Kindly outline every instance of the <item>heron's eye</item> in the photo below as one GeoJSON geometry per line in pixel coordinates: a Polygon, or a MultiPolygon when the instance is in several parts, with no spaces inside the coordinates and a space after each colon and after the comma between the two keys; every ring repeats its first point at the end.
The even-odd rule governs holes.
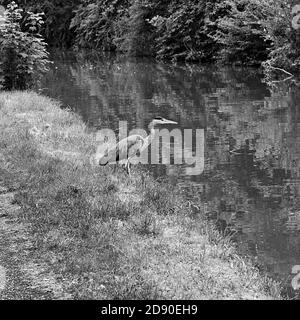
{"type": "Polygon", "coordinates": [[[159,117],[155,117],[155,120],[163,120],[163,118],[158,116],[159,117]]]}

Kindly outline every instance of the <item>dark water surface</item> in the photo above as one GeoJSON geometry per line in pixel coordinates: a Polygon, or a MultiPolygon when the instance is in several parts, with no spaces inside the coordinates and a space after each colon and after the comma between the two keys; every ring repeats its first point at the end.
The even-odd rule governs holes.
{"type": "Polygon", "coordinates": [[[221,70],[215,67],[205,67],[194,65],[175,66],[146,60],[130,60],[120,57],[111,58],[93,54],[78,54],[67,52],[57,52],[53,55],[54,63],[51,70],[42,83],[43,93],[59,99],[67,106],[78,112],[90,127],[100,129],[106,127],[117,130],[120,120],[128,121],[128,128],[147,128],[150,121],[158,115],[177,121],[180,129],[199,128],[205,129],[205,165],[204,172],[198,175],[188,175],[188,165],[166,165],[148,166],[153,175],[166,177],[173,183],[180,184],[193,194],[198,195],[205,207],[205,212],[210,219],[216,220],[220,229],[233,231],[240,253],[250,255],[265,270],[285,283],[291,292],[292,268],[300,262],[300,89],[284,87],[279,90],[271,90],[262,82],[260,73],[254,69],[227,69],[221,70]]]}

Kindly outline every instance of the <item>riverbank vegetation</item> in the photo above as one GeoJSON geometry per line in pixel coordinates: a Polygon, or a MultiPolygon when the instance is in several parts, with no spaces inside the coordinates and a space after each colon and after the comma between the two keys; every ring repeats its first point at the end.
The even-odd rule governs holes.
{"type": "MultiPolygon", "coordinates": [[[[18,0],[20,5],[34,12],[45,11],[45,24],[43,28],[43,34],[49,44],[89,48],[127,53],[131,56],[150,56],[156,58],[177,61],[204,62],[214,62],[219,61],[227,64],[262,65],[269,74],[273,72],[285,76],[285,71],[295,74],[299,72],[300,56],[300,28],[296,29],[293,25],[297,12],[292,13],[295,1],[289,0],[228,0],[224,1],[190,0],[179,0],[170,2],[153,0],[121,0],[109,1],[105,0],[51,1],[45,0],[37,2],[29,0],[18,0]]],[[[1,1],[5,4],[9,1],[1,1]]]]}
{"type": "Polygon", "coordinates": [[[47,71],[47,65],[49,64],[48,55],[46,48],[46,44],[40,34],[40,30],[43,23],[42,14],[40,13],[25,12],[14,2],[8,4],[5,16],[0,17],[0,87],[9,90],[19,89],[22,90],[30,88],[37,83],[43,73],[47,71]]]}
{"type": "Polygon", "coordinates": [[[262,275],[248,262],[237,255],[233,244],[227,236],[219,234],[213,226],[203,218],[202,205],[195,200],[187,201],[179,187],[157,182],[140,168],[135,168],[130,179],[121,170],[114,174],[108,167],[102,168],[94,165],[92,160],[97,146],[95,134],[87,131],[85,126],[77,115],[60,108],[59,103],[32,92],[1,92],[0,97],[0,182],[15,193],[14,202],[20,206],[19,221],[30,223],[30,231],[36,240],[35,248],[29,252],[32,257],[46,262],[72,298],[87,299],[270,299],[280,298],[278,285],[262,275]]]}

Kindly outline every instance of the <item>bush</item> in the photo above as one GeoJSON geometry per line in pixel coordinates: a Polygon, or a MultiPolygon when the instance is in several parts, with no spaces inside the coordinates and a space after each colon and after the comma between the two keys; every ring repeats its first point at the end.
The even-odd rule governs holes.
{"type": "Polygon", "coordinates": [[[219,43],[221,48],[218,54],[218,58],[223,62],[232,64],[263,65],[267,73],[273,73],[274,70],[279,71],[278,67],[293,72],[299,71],[300,61],[300,32],[291,27],[292,17],[292,4],[290,0],[229,0],[223,2],[230,8],[227,15],[218,18],[218,27],[213,35],[215,41],[219,43]]]}
{"type": "Polygon", "coordinates": [[[97,48],[103,50],[115,50],[116,48],[114,41],[116,35],[115,22],[121,19],[122,16],[126,13],[129,6],[129,1],[125,0],[101,0],[97,1],[93,0],[84,0],[75,11],[75,15],[71,22],[70,27],[74,29],[76,36],[76,44],[80,47],[97,48]]]}
{"type": "Polygon", "coordinates": [[[223,62],[228,63],[254,65],[258,65],[263,61],[267,59],[270,47],[271,47],[271,39],[268,38],[265,22],[270,18],[274,17],[274,12],[272,4],[270,0],[243,0],[241,1],[235,0],[224,1],[230,9],[227,15],[218,19],[218,28],[214,36],[215,40],[222,46],[217,58],[223,62]]]}
{"type": "Polygon", "coordinates": [[[220,1],[197,1],[193,0],[185,1],[180,0],[171,2],[147,0],[133,0],[126,16],[122,20],[120,28],[123,32],[117,43],[117,48],[130,54],[135,56],[150,55],[160,59],[173,60],[197,61],[204,60],[211,60],[218,45],[215,41],[209,34],[214,27],[213,21],[216,19],[212,16],[212,11],[217,15],[223,15],[222,11],[215,8],[220,1]],[[207,24],[210,17],[211,24],[207,24]]]}
{"type": "Polygon", "coordinates": [[[183,60],[196,61],[200,60],[206,56],[206,53],[202,50],[204,46],[203,45],[208,39],[204,26],[206,7],[206,3],[203,1],[196,1],[190,0],[188,1],[178,1],[169,5],[165,15],[160,14],[153,17],[150,22],[156,29],[156,41],[157,57],[164,59],[183,60]]]}
{"type": "MultiPolygon", "coordinates": [[[[26,11],[37,12],[44,12],[44,23],[40,31],[42,35],[45,39],[48,44],[54,46],[64,46],[70,47],[74,42],[74,31],[70,27],[71,20],[74,16],[74,11],[78,6],[81,2],[81,0],[42,0],[38,1],[34,0],[17,0],[15,1],[20,7],[26,11]]],[[[12,1],[2,0],[2,4],[6,5],[12,1]]]]}
{"type": "Polygon", "coordinates": [[[47,66],[49,62],[48,57],[48,53],[46,49],[46,44],[40,34],[40,28],[43,23],[42,14],[38,13],[27,12],[25,17],[22,9],[19,9],[17,3],[13,2],[8,5],[3,18],[0,23],[0,61],[1,83],[4,88],[8,90],[19,89],[23,90],[32,87],[39,78],[43,72],[47,71],[47,66]],[[24,31],[21,27],[22,22],[24,25],[24,31]]]}
{"type": "MultiPolygon", "coordinates": [[[[294,74],[299,74],[300,64],[300,29],[297,30],[290,25],[293,19],[292,12],[292,3],[288,0],[276,0],[273,4],[277,16],[272,19],[268,19],[266,25],[268,36],[272,42],[272,46],[268,60],[263,63],[265,70],[268,75],[274,75],[274,70],[278,72],[278,67],[294,74]]],[[[280,75],[286,76],[284,72],[280,75]]]]}
{"type": "Polygon", "coordinates": [[[30,10],[39,11],[44,12],[45,16],[45,22],[41,32],[48,44],[54,46],[69,47],[74,44],[74,32],[72,28],[70,28],[71,21],[75,14],[74,12],[81,1],[79,0],[44,0],[42,1],[33,1],[29,7],[30,10]]]}
{"type": "Polygon", "coordinates": [[[126,52],[131,56],[154,56],[154,28],[149,22],[155,10],[155,5],[152,4],[151,1],[145,0],[137,0],[135,1],[131,1],[131,4],[126,14],[122,15],[124,16],[115,23],[115,28],[117,31],[116,35],[116,39],[114,40],[117,50],[124,52],[126,52]]]}

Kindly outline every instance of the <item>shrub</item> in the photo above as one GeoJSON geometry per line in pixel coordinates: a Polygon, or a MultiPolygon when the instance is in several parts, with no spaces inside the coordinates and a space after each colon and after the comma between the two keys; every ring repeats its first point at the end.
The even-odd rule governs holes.
{"type": "Polygon", "coordinates": [[[46,49],[46,44],[40,34],[40,29],[43,22],[41,13],[37,13],[27,12],[27,16],[23,15],[23,10],[18,8],[18,6],[14,1],[8,5],[4,15],[4,17],[0,23],[0,62],[1,81],[4,88],[8,90],[19,89],[27,89],[33,86],[43,72],[47,71],[47,66],[49,62],[48,57],[48,53],[46,49]],[[22,23],[24,24],[24,29],[20,28],[22,23]]]}
{"type": "Polygon", "coordinates": [[[220,44],[221,48],[218,54],[218,58],[223,62],[228,63],[254,65],[259,65],[263,64],[267,73],[272,73],[273,70],[279,71],[279,67],[294,72],[299,69],[300,61],[299,31],[295,30],[291,25],[292,21],[292,1],[288,0],[229,0],[224,2],[229,9],[227,14],[218,18],[218,27],[213,35],[214,39],[220,44]]]}
{"type": "Polygon", "coordinates": [[[208,38],[204,30],[205,10],[205,2],[189,0],[190,1],[176,1],[176,3],[170,3],[165,14],[159,14],[153,17],[150,22],[156,29],[156,40],[157,56],[163,59],[184,60],[194,61],[199,60],[204,57],[203,45],[208,38]]]}
{"type": "Polygon", "coordinates": [[[71,21],[75,14],[74,12],[81,1],[79,0],[44,0],[42,1],[34,1],[30,4],[29,9],[35,12],[36,11],[44,12],[45,16],[45,22],[41,31],[41,32],[48,44],[55,46],[69,47],[74,44],[74,32],[72,28],[70,28],[71,21]]]}
{"type": "MultiPolygon", "coordinates": [[[[277,16],[272,19],[267,19],[266,26],[268,36],[272,42],[272,47],[269,55],[269,59],[263,63],[265,70],[268,75],[274,74],[274,70],[278,72],[277,67],[293,73],[299,73],[300,65],[300,31],[291,26],[293,18],[292,13],[292,3],[288,0],[275,0],[273,6],[277,16]]],[[[287,75],[280,73],[285,77],[287,75]]]]}
{"type": "Polygon", "coordinates": [[[155,9],[151,1],[145,0],[135,0],[137,1],[132,1],[127,13],[122,16],[121,19],[117,20],[115,24],[116,34],[116,38],[114,41],[116,48],[120,51],[126,52],[132,56],[149,56],[154,55],[154,28],[149,22],[155,9]]]}
{"type": "Polygon", "coordinates": [[[217,57],[223,62],[228,63],[253,65],[258,64],[267,59],[270,47],[271,47],[271,41],[266,33],[265,21],[270,18],[274,18],[274,11],[270,0],[243,0],[241,1],[235,0],[224,1],[230,9],[227,15],[218,19],[218,29],[214,35],[215,40],[221,45],[221,49],[217,57]]]}
{"type": "MultiPolygon", "coordinates": [[[[71,20],[74,16],[74,11],[82,0],[42,0],[38,1],[34,0],[14,0],[18,5],[26,11],[37,12],[44,12],[44,23],[40,31],[47,43],[53,46],[59,46],[68,47],[72,45],[74,41],[74,33],[70,26],[71,20]]],[[[8,4],[12,1],[2,0],[3,6],[8,4]]]]}
{"type": "Polygon", "coordinates": [[[80,47],[98,48],[102,50],[115,50],[116,48],[114,42],[116,32],[115,27],[115,22],[120,19],[125,14],[128,7],[128,1],[118,0],[101,0],[97,1],[93,0],[84,0],[75,11],[75,15],[71,22],[70,27],[74,29],[76,36],[76,44],[80,47]]]}

